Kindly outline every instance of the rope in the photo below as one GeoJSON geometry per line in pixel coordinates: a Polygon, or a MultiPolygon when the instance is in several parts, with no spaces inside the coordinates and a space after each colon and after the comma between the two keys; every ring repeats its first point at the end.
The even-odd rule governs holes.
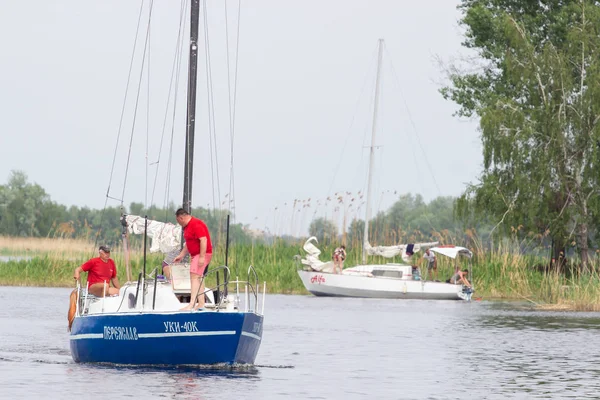
{"type": "Polygon", "coordinates": [[[148,28],[146,34],[145,42],[142,59],[142,67],[140,73],[139,83],[134,111],[133,122],[131,132],[126,166],[121,199],[121,204],[123,204],[123,200],[125,196],[125,191],[128,174],[129,167],[131,156],[132,145],[135,129],[135,125],[138,108],[141,89],[141,84],[143,77],[144,68],[146,57],[146,53],[148,45],[148,38],[150,30],[150,21],[152,12],[153,4],[154,0],[151,0],[150,3],[148,28]]]}
{"type": "MultiPolygon", "coordinates": [[[[236,102],[237,98],[237,82],[238,72],[239,50],[240,28],[241,6],[241,0],[238,0],[237,31],[236,39],[235,62],[234,78],[233,101],[233,105],[231,99],[230,74],[229,45],[228,20],[227,9],[227,1],[225,1],[225,7],[227,47],[228,90],[229,98],[230,126],[230,136],[231,140],[230,149],[230,177],[229,188],[228,209],[231,214],[232,206],[235,207],[234,162],[234,149],[235,127],[236,102]]],[[[235,213],[233,218],[235,222],[235,213]]]]}
{"type": "Polygon", "coordinates": [[[150,53],[151,45],[150,47],[151,39],[151,9],[148,21],[147,43],[148,45],[147,68],[147,84],[146,117],[146,140],[145,163],[145,191],[144,204],[147,210],[149,208],[148,199],[148,187],[149,165],[148,161],[149,147],[150,115],[150,53]]]}
{"type": "MultiPolygon", "coordinates": [[[[179,24],[179,28],[173,61],[167,100],[161,133],[161,137],[158,156],[156,162],[157,166],[154,178],[151,200],[151,204],[153,204],[156,189],[164,139],[169,111],[169,105],[174,85],[176,94],[180,71],[179,71],[182,48],[182,40],[183,30],[185,25],[184,18],[187,1],[181,3],[179,24]]],[[[167,168],[167,175],[170,179],[171,163],[171,159],[170,156],[167,168]]],[[[168,199],[169,187],[168,183],[165,189],[166,197],[168,199]]],[[[177,96],[175,93],[173,110],[175,111],[175,105],[177,101],[177,96]]],[[[173,138],[173,134],[171,137],[171,148],[172,150],[173,138]]],[[[174,112],[173,113],[173,127],[175,123],[174,112]]],[[[167,199],[165,202],[165,210],[167,207],[167,199]]]]}
{"type": "MultiPolygon", "coordinates": [[[[423,148],[423,147],[419,138],[418,132],[407,103],[406,99],[402,93],[400,81],[397,74],[390,54],[387,50],[387,47],[384,47],[389,60],[392,71],[398,85],[399,92],[404,104],[410,122],[413,128],[415,138],[423,156],[426,165],[436,187],[439,196],[442,196],[441,191],[433,173],[430,163],[428,162],[427,155],[423,148]]],[[[424,216],[433,231],[435,228],[430,219],[427,212],[424,215],[424,216]]],[[[413,156],[415,162],[415,166],[419,175],[420,173],[418,165],[418,161],[414,152],[411,152],[413,156]]],[[[409,140],[413,141],[409,135],[409,140]]]]}
{"type": "Polygon", "coordinates": [[[208,114],[209,118],[209,138],[211,165],[212,197],[213,195],[213,208],[216,203],[215,196],[215,174],[216,176],[216,184],[218,197],[220,200],[219,176],[218,172],[217,155],[216,124],[214,113],[214,99],[212,81],[212,73],[210,51],[210,45],[206,0],[203,1],[204,19],[205,44],[207,84],[208,106],[209,110],[208,114]],[[213,151],[213,145],[214,147],[214,154],[213,151]]]}
{"type": "Polygon", "coordinates": [[[415,133],[415,137],[422,153],[426,164],[431,175],[439,195],[441,196],[441,191],[438,185],[430,165],[428,161],[427,156],[420,141],[416,126],[413,119],[408,106],[407,102],[401,90],[401,85],[389,52],[387,51],[387,47],[384,47],[390,61],[391,68],[399,87],[399,92],[403,100],[408,117],[411,124],[415,133]]]}
{"type": "MultiPolygon", "coordinates": [[[[106,193],[105,200],[100,219],[100,226],[101,228],[104,221],[105,213],[109,199],[120,201],[122,205],[122,199],[118,199],[110,196],[110,191],[116,162],[118,147],[122,130],[124,114],[129,91],[129,87],[131,79],[135,53],[140,28],[143,9],[143,0],[140,4],[138,19],[132,52],[125,91],[118,129],[116,142],[113,154],[113,158],[111,168],[108,185],[106,193]]],[[[91,252],[94,253],[97,246],[100,233],[101,233],[101,229],[96,232],[94,243],[94,247],[91,252]]]]}
{"type": "Polygon", "coordinates": [[[129,87],[131,79],[135,53],[141,20],[143,8],[143,1],[141,1],[137,25],[132,53],[130,63],[127,81],[121,113],[116,141],[111,169],[108,186],[106,194],[106,199],[104,208],[106,208],[108,197],[109,199],[110,190],[117,156],[118,144],[119,144],[126,104],[129,91],[129,87]]]}

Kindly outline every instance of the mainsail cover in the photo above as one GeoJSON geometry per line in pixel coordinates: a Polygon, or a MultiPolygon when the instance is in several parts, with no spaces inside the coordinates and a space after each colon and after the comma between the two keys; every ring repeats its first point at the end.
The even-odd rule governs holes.
{"type": "MultiPolygon", "coordinates": [[[[157,252],[168,253],[181,247],[181,240],[182,230],[181,226],[172,223],[153,220],[148,219],[147,231],[148,237],[152,238],[150,249],[149,249],[151,253],[157,252]]],[[[143,234],[145,226],[145,218],[140,216],[132,215],[126,215],[125,219],[127,223],[128,232],[134,234],[143,234]]]]}
{"type": "MultiPolygon", "coordinates": [[[[391,246],[379,246],[373,247],[367,242],[365,245],[365,250],[369,256],[381,256],[385,258],[391,258],[400,254],[404,262],[410,262],[410,255],[407,254],[406,251],[410,244],[403,244],[391,246]]],[[[423,249],[429,248],[437,245],[440,242],[430,242],[426,243],[420,243],[412,244],[413,250],[413,254],[423,249]]]]}

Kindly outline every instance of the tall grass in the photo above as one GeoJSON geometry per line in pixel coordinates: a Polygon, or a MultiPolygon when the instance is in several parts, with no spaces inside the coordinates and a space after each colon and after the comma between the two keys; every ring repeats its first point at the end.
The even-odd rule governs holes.
{"type": "MultiPolygon", "coordinates": [[[[545,261],[538,257],[520,254],[518,246],[500,244],[486,250],[477,242],[472,242],[474,256],[470,261],[473,273],[472,278],[476,290],[475,297],[490,299],[512,299],[525,300],[542,307],[553,309],[592,310],[600,311],[600,278],[596,264],[590,274],[579,274],[571,264],[565,273],[539,268],[545,261]]],[[[58,239],[22,239],[0,238],[0,250],[2,254],[25,255],[34,257],[28,260],[8,261],[0,264],[0,285],[57,286],[74,286],[73,270],[92,256],[96,256],[92,243],[85,241],[58,239]]],[[[228,256],[228,262],[233,278],[246,279],[249,265],[255,266],[260,282],[266,281],[269,293],[307,293],[296,272],[298,265],[295,256],[304,255],[301,242],[293,243],[277,240],[273,245],[259,244],[232,246],[228,256]]],[[[455,267],[454,261],[438,255],[438,278],[443,281],[451,276],[455,267]]],[[[131,267],[134,280],[143,267],[143,255],[140,249],[133,249],[131,253],[131,267]]],[[[124,256],[118,249],[111,254],[117,265],[119,281],[125,282],[124,256]]],[[[361,256],[360,245],[348,249],[347,268],[360,262],[361,256]]],[[[148,254],[146,269],[148,273],[161,266],[162,258],[161,254],[148,254]]],[[[225,251],[223,247],[219,247],[213,257],[212,266],[225,265],[225,251]]],[[[328,244],[322,247],[321,260],[330,260],[335,244],[328,244]]],[[[421,256],[418,252],[411,263],[422,267],[423,275],[426,271],[421,256]]],[[[374,257],[368,260],[373,263],[402,262],[399,258],[390,260],[374,257]]],[[[467,265],[464,259],[460,266],[467,265]]],[[[215,281],[212,277],[209,285],[215,281]]]]}

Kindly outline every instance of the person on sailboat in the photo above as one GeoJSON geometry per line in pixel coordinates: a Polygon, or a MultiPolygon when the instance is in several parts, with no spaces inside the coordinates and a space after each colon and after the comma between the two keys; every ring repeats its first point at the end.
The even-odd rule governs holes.
{"type": "Polygon", "coordinates": [[[99,257],[90,259],[85,263],[75,269],[74,274],[74,279],[79,281],[81,272],[88,272],[87,280],[89,293],[98,297],[102,297],[106,294],[110,296],[119,294],[120,284],[117,277],[117,271],[115,263],[110,257],[110,247],[102,244],[99,248],[99,257]],[[109,281],[112,283],[113,287],[110,287],[109,281]]]}
{"type": "Polygon", "coordinates": [[[428,278],[433,275],[435,277],[431,279],[438,280],[437,261],[435,254],[428,249],[426,249],[424,254],[423,257],[427,262],[427,276],[428,278]]]}
{"type": "Polygon", "coordinates": [[[341,246],[335,249],[333,255],[334,269],[334,273],[337,273],[337,268],[339,265],[339,272],[341,275],[343,268],[343,264],[346,257],[346,254],[345,245],[341,245],[341,246]]]}
{"type": "MultiPolygon", "coordinates": [[[[176,249],[164,254],[166,255],[165,256],[162,262],[163,274],[169,281],[171,278],[171,264],[173,264],[175,259],[180,252],[178,249],[176,249]]],[[[189,255],[186,255],[181,261],[184,263],[189,263],[189,255]]]]}
{"type": "Polygon", "coordinates": [[[447,283],[456,284],[462,284],[468,287],[472,287],[468,280],[467,278],[468,274],[468,269],[460,270],[458,269],[448,281],[446,281],[447,283]]]}
{"type": "Polygon", "coordinates": [[[205,303],[204,298],[204,277],[212,257],[212,246],[209,232],[205,223],[201,220],[192,216],[184,209],[181,208],[176,211],[176,220],[182,226],[185,244],[178,256],[174,258],[173,262],[180,262],[187,253],[191,258],[190,269],[191,291],[190,304],[181,310],[189,310],[203,308],[205,303]],[[199,307],[195,307],[197,301],[199,307]]]}

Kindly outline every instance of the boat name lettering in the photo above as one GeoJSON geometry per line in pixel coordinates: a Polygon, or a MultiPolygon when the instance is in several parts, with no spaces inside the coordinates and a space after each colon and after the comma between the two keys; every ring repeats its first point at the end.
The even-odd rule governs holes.
{"type": "Polygon", "coordinates": [[[257,334],[261,332],[262,324],[263,323],[255,322],[253,324],[252,333],[253,333],[257,334]]]}
{"type": "Polygon", "coordinates": [[[138,340],[137,328],[133,327],[107,326],[104,326],[104,331],[103,338],[106,340],[138,340]]]}
{"type": "Polygon", "coordinates": [[[324,276],[319,274],[314,276],[310,278],[311,283],[316,283],[318,284],[325,283],[325,278],[324,276]]]}
{"type": "Polygon", "coordinates": [[[170,322],[172,321],[163,322],[165,328],[165,332],[199,332],[196,325],[197,321],[190,321],[182,323],[178,321],[170,322]]]}

